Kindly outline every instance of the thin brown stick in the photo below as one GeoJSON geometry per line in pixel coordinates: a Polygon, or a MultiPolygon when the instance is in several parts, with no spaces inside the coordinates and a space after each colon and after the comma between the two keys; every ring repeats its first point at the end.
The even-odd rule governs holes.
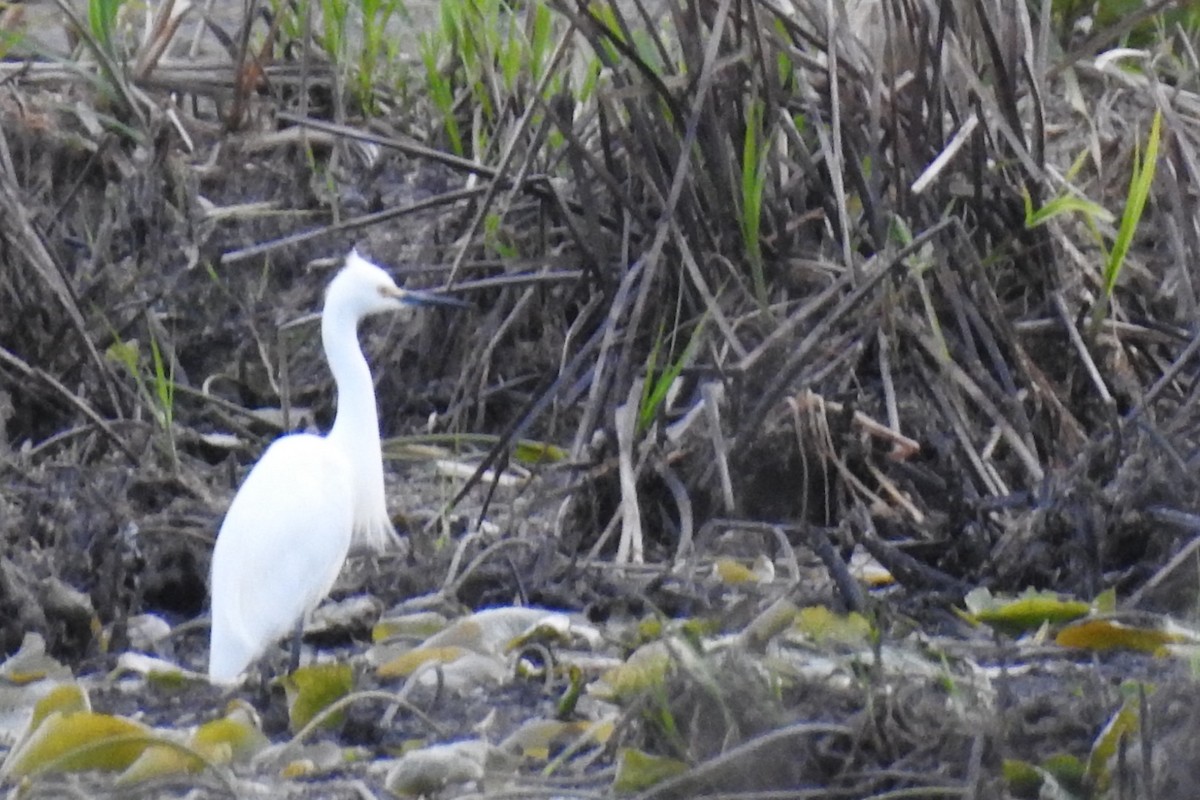
{"type": "Polygon", "coordinates": [[[39,380],[51,387],[56,393],[90,419],[131,461],[135,462],[139,460],[130,447],[113,429],[105,419],[99,415],[86,400],[69,390],[53,376],[38,368],[33,367],[5,348],[0,347],[0,360],[19,371],[27,377],[39,380]]]}

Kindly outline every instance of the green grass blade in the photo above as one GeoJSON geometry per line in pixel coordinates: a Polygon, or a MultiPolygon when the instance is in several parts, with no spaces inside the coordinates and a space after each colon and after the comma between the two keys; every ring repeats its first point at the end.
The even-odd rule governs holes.
{"type": "Polygon", "coordinates": [[[1103,276],[1103,299],[1093,307],[1091,325],[1093,331],[1107,313],[1112,293],[1118,280],[1145,208],[1155,176],[1161,133],[1161,111],[1155,111],[1144,155],[1135,152],[1128,196],[1116,237],[1105,264],[1103,276]]]}
{"type": "Polygon", "coordinates": [[[768,304],[768,293],[765,278],[760,239],[762,207],[766,173],[766,151],[763,127],[764,106],[761,100],[754,100],[748,105],[742,155],[740,227],[757,302],[765,309],[768,304]]]}

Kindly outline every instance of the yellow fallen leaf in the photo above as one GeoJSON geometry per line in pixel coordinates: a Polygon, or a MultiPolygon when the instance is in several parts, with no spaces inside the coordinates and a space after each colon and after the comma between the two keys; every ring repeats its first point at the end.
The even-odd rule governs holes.
{"type": "Polygon", "coordinates": [[[1024,761],[1005,759],[1002,764],[1003,776],[1013,797],[1070,798],[1086,796],[1084,779],[1085,767],[1078,757],[1067,754],[1055,754],[1045,759],[1039,766],[1024,761]]]}
{"type": "Polygon", "coordinates": [[[547,463],[554,463],[566,460],[568,453],[558,446],[544,442],[528,440],[519,440],[514,450],[514,457],[522,463],[535,466],[547,463]]]}
{"type": "Polygon", "coordinates": [[[666,646],[661,640],[640,647],[629,656],[624,663],[607,671],[589,687],[589,692],[603,699],[622,701],[630,699],[640,694],[647,689],[662,685],[666,678],[671,664],[671,658],[666,646]]]}
{"type": "Polygon", "coordinates": [[[116,787],[129,787],[145,781],[170,775],[181,775],[200,772],[205,768],[205,761],[194,753],[190,753],[182,746],[171,746],[163,744],[157,744],[146,747],[141,754],[113,781],[116,787]]]}
{"type": "Polygon", "coordinates": [[[534,719],[526,722],[504,739],[500,746],[501,751],[517,754],[525,758],[544,760],[548,759],[551,753],[585,736],[597,745],[603,745],[610,738],[614,728],[614,719],[595,721],[582,720],[569,722],[551,719],[534,719]]]}
{"type": "Polygon", "coordinates": [[[48,771],[69,772],[97,769],[114,771],[126,769],[156,739],[149,728],[130,719],[88,711],[64,712],[55,711],[48,715],[26,740],[8,756],[0,773],[0,778],[21,777],[48,771]]]}
{"type": "Polygon", "coordinates": [[[425,639],[445,629],[448,621],[444,615],[433,611],[425,611],[395,617],[380,619],[372,629],[372,641],[377,644],[397,638],[418,639],[425,639]]]}
{"type": "Polygon", "coordinates": [[[831,643],[855,646],[866,646],[870,641],[872,630],[870,622],[863,616],[855,612],[844,614],[837,614],[823,606],[810,606],[799,610],[794,621],[793,630],[818,643],[831,643]]]}
{"type": "Polygon", "coordinates": [[[856,544],[848,565],[851,573],[855,578],[872,588],[878,588],[895,584],[895,579],[891,572],[868,552],[856,544]]]}
{"type": "Polygon", "coordinates": [[[1004,633],[1015,635],[1038,629],[1046,624],[1059,624],[1077,619],[1089,613],[1091,605],[1083,601],[1064,599],[1053,593],[1029,591],[1012,600],[994,598],[986,589],[977,589],[967,595],[966,603],[969,613],[965,617],[974,622],[981,622],[1004,633]]]}
{"type": "Polygon", "coordinates": [[[485,655],[500,655],[512,640],[539,625],[548,618],[561,617],[561,613],[539,608],[512,606],[505,606],[481,610],[455,621],[444,630],[431,637],[423,643],[423,647],[430,648],[452,646],[463,647],[485,655]]]}
{"type": "Polygon", "coordinates": [[[1085,784],[1086,766],[1078,756],[1067,753],[1055,753],[1044,759],[1041,765],[1048,775],[1053,776],[1058,783],[1065,787],[1075,795],[1081,797],[1085,795],[1085,784]]]}
{"type": "Polygon", "coordinates": [[[505,654],[520,650],[534,644],[557,645],[568,645],[571,641],[571,623],[569,617],[563,614],[548,614],[543,618],[526,630],[515,636],[505,643],[503,650],[505,654]]]}
{"type": "Polygon", "coordinates": [[[1005,759],[1002,764],[1002,774],[1010,792],[1017,797],[1036,797],[1043,782],[1042,772],[1034,765],[1027,762],[1013,759],[1005,759]]]}
{"type": "Polygon", "coordinates": [[[297,759],[289,762],[280,769],[280,776],[285,779],[299,779],[316,773],[317,769],[315,762],[310,759],[297,759]]]}
{"type": "Polygon", "coordinates": [[[1117,601],[1117,597],[1115,588],[1109,588],[1094,598],[1092,602],[1092,608],[1093,612],[1103,614],[1110,614],[1116,611],[1117,601]]]}
{"type": "Polygon", "coordinates": [[[666,779],[685,772],[688,768],[686,763],[677,759],[653,755],[631,748],[623,748],[618,755],[615,775],[612,787],[615,793],[632,793],[644,790],[666,779]]]}
{"type": "Polygon", "coordinates": [[[192,736],[189,743],[215,763],[241,762],[249,760],[269,744],[269,740],[259,728],[256,716],[251,709],[234,705],[224,717],[210,721],[200,726],[192,736]],[[228,758],[224,759],[219,758],[220,747],[228,750],[228,758]]]}
{"type": "MultiPolygon", "coordinates": [[[[290,728],[293,733],[297,733],[326,708],[352,691],[354,682],[353,671],[348,663],[325,663],[302,667],[285,677],[282,682],[286,693],[290,728]]],[[[333,715],[322,724],[326,728],[336,728],[342,723],[345,715],[338,713],[333,715]]]]}
{"type": "Polygon", "coordinates": [[[445,646],[443,647],[421,647],[410,650],[380,665],[376,671],[378,678],[406,678],[415,672],[418,668],[427,663],[432,662],[443,664],[450,664],[472,651],[460,646],[445,646]]]}
{"type": "Polygon", "coordinates": [[[636,630],[638,643],[647,643],[661,638],[665,632],[665,627],[662,619],[652,616],[644,618],[638,622],[636,630]]]}
{"type": "Polygon", "coordinates": [[[23,686],[49,678],[58,678],[66,680],[71,679],[71,670],[45,653],[45,639],[39,634],[31,632],[25,634],[20,648],[0,665],[0,680],[16,686],[23,686]]]}
{"type": "Polygon", "coordinates": [[[28,728],[29,733],[35,731],[40,725],[51,713],[60,712],[64,714],[81,711],[91,711],[89,698],[84,688],[77,684],[72,683],[55,687],[35,704],[32,716],[28,728]]]}
{"type": "Polygon", "coordinates": [[[730,586],[734,586],[747,583],[756,583],[760,580],[752,569],[729,557],[720,557],[713,563],[713,574],[723,583],[730,586]]]}
{"type": "Polygon", "coordinates": [[[1137,735],[1140,725],[1139,701],[1127,698],[1120,709],[1111,717],[1094,742],[1088,760],[1086,771],[1087,783],[1099,792],[1106,792],[1110,785],[1112,762],[1123,742],[1127,742],[1137,735]]]}
{"type": "Polygon", "coordinates": [[[1097,651],[1123,649],[1158,654],[1166,654],[1166,646],[1187,641],[1187,637],[1156,628],[1132,626],[1115,620],[1098,618],[1086,620],[1066,626],[1057,634],[1055,641],[1059,646],[1097,651]]]}

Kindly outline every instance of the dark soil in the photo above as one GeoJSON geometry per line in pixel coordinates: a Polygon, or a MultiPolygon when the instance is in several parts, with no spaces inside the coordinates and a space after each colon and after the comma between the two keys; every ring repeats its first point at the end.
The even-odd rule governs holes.
{"type": "MultiPolygon", "coordinates": [[[[705,72],[703,47],[685,47],[689,78],[660,82],[623,50],[607,107],[563,118],[565,156],[541,154],[515,103],[494,122],[495,141],[522,134],[514,165],[489,148],[471,169],[447,155],[445,131],[411,111],[335,114],[325,68],[300,92],[291,50],[281,47],[274,78],[245,93],[228,73],[216,88],[140,82],[151,103],[137,112],[83,81],[6,72],[0,83],[0,646],[11,656],[31,633],[90,687],[93,708],[177,730],[217,717],[230,695],[205,683],[106,678],[131,647],[130,620],[156,614],[173,629],[155,653],[195,672],[205,669],[208,554],[232,492],[267,442],[284,431],[328,428],[336,401],[314,324],[287,325],[319,309],[323,288],[351,246],[386,266],[411,288],[447,283],[476,308],[367,323],[359,334],[375,372],[382,432],[391,449],[451,442],[442,456],[481,468],[470,481],[408,451],[387,460],[388,500],[406,549],[349,563],[332,597],[374,596],[386,615],[430,604],[452,617],[490,606],[529,605],[573,611],[608,634],[647,620],[702,620],[702,668],[679,663],[657,691],[625,704],[614,736],[567,788],[544,783],[533,763],[512,780],[563,796],[607,794],[620,747],[679,757],[690,767],[643,796],[1029,797],[1003,766],[1067,755],[1093,766],[1070,797],[1200,797],[1193,668],[1186,659],[1126,650],[1076,651],[1054,646],[1052,630],[1020,640],[971,626],[955,613],[973,587],[1014,594],[1031,587],[1086,600],[1115,589],[1119,612],[1151,628],[1196,620],[1196,322],[1195,70],[1155,76],[1156,100],[1090,67],[1069,47],[1031,79],[989,36],[1009,21],[897,9],[906,23],[884,29],[891,69],[864,53],[869,36],[844,51],[841,98],[828,85],[826,28],[736,3],[721,70],[705,72]],[[1073,185],[1120,216],[1132,160],[1156,108],[1166,108],[1158,178],[1126,264],[1103,315],[1097,240],[1075,216],[1026,227],[1022,191],[1041,204],[1065,191],[1060,177],[1081,151],[1095,153],[1073,185]],[[780,600],[865,614],[877,635],[872,655],[838,676],[780,673],[764,647],[725,646],[780,600]],[[777,104],[761,234],[767,296],[758,299],[735,211],[746,96],[777,104]],[[618,409],[678,363],[678,381],[623,452],[618,409]],[[628,570],[615,562],[629,498],[619,481],[623,459],[633,466],[646,566],[628,570]],[[925,194],[911,185],[968,115],[981,117],[979,133],[925,194]],[[770,562],[775,579],[745,587],[713,577],[716,560],[770,562]],[[893,576],[884,588],[857,583],[847,565],[852,553],[869,554],[893,576]],[[943,65],[937,30],[961,37],[975,62],[943,65]],[[567,455],[531,465],[516,449],[518,439],[553,443],[567,455]],[[1062,77],[1069,70],[1096,116],[1086,134],[1062,77]],[[1107,757],[1095,753],[1123,708],[1137,716],[1107,757]],[[533,473],[520,487],[500,486],[482,471],[518,465],[533,473]],[[836,182],[828,135],[836,106],[846,156],[836,182]],[[983,79],[967,98],[954,81],[968,65],[983,79]],[[803,52],[790,79],[761,66],[803,52]]],[[[373,699],[354,704],[342,729],[316,736],[366,757],[296,782],[263,767],[236,773],[272,797],[385,795],[383,763],[415,740],[502,739],[530,718],[551,717],[570,680],[554,673],[459,695],[428,692],[413,699],[440,729],[373,699]]],[[[357,689],[394,689],[365,664],[374,617],[307,640],[307,651],[345,656],[358,669],[357,689]]],[[[254,679],[232,694],[254,704],[273,743],[289,737],[281,689],[254,679]]],[[[35,780],[30,795],[111,791],[101,776],[35,780]]],[[[674,15],[684,41],[708,42],[717,8],[674,15]]],[[[192,796],[226,791],[210,774],[146,791],[192,796]]],[[[595,49],[606,35],[581,28],[595,49]]],[[[606,640],[620,658],[635,647],[606,640]]]]}

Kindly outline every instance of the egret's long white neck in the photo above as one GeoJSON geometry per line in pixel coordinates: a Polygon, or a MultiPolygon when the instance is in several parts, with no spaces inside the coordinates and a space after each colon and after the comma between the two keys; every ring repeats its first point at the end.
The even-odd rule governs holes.
{"type": "Polygon", "coordinates": [[[380,443],[378,418],[372,377],[357,337],[357,320],[350,315],[327,309],[322,319],[322,336],[325,353],[337,387],[337,408],[334,423],[327,437],[345,450],[356,465],[369,459],[376,463],[380,462],[380,443]]]}
{"type": "Polygon", "coordinates": [[[354,488],[354,534],[356,541],[369,549],[381,550],[394,534],[387,512],[384,490],[379,425],[372,377],[357,337],[357,317],[327,305],[322,321],[322,339],[327,358],[337,386],[337,408],[334,423],[326,439],[342,452],[353,469],[352,484],[354,488]]]}

